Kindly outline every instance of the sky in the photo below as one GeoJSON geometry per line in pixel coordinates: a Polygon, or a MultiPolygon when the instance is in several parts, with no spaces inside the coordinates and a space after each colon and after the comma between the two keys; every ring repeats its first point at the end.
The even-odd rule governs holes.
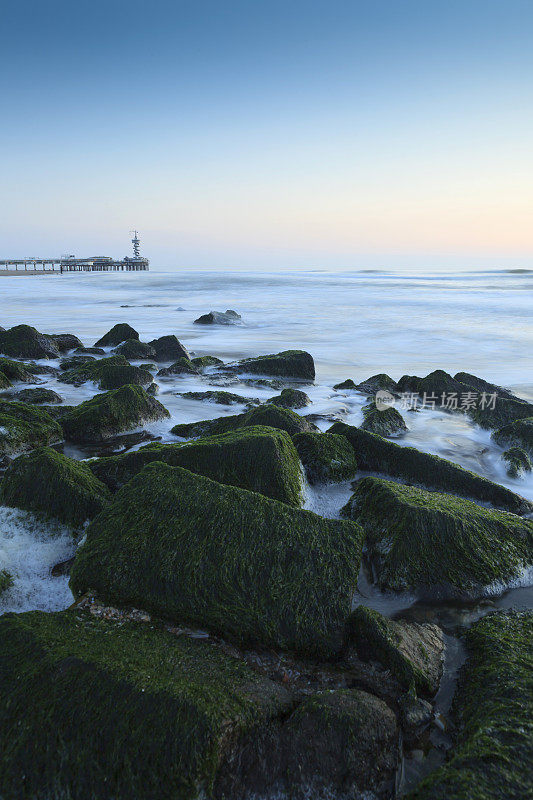
{"type": "Polygon", "coordinates": [[[75,0],[2,0],[0,22],[0,258],[73,254],[123,256],[130,253],[130,229],[139,228],[143,252],[153,264],[166,267],[311,268],[428,268],[533,267],[533,2],[529,0],[327,0],[172,0],[75,0]]]}

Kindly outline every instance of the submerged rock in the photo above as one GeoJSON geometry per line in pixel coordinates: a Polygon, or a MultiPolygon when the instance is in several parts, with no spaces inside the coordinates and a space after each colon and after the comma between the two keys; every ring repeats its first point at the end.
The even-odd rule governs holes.
{"type": "Polygon", "coordinates": [[[146,358],[151,359],[156,357],[156,349],[149,344],[142,342],[135,338],[127,340],[115,348],[115,352],[122,355],[129,360],[141,360],[146,358]]]}
{"type": "Polygon", "coordinates": [[[518,447],[512,447],[504,452],[502,456],[503,460],[507,463],[507,473],[510,477],[515,478],[524,477],[527,472],[532,472],[533,466],[530,457],[524,450],[518,447]]]}
{"type": "Polygon", "coordinates": [[[224,405],[231,405],[238,404],[250,406],[260,405],[260,401],[256,398],[248,398],[243,396],[220,390],[219,391],[210,390],[203,392],[193,392],[195,391],[181,393],[182,398],[224,405]]]}
{"type": "Polygon", "coordinates": [[[312,403],[309,397],[304,391],[291,388],[286,388],[281,391],[280,395],[275,396],[266,401],[280,407],[294,409],[301,409],[312,403]]]}
{"type": "Polygon", "coordinates": [[[111,495],[106,486],[94,476],[87,464],[67,457],[50,448],[41,448],[26,456],[21,456],[13,461],[0,485],[0,504],[55,518],[66,524],[79,528],[87,519],[91,519],[105,507],[111,495]]]}
{"type": "Polygon", "coordinates": [[[357,386],[352,379],[346,379],[346,380],[333,386],[333,390],[356,390],[357,386]]]}
{"type": "Polygon", "coordinates": [[[215,366],[222,365],[224,362],[220,359],[216,357],[210,355],[191,358],[191,362],[198,368],[203,369],[211,366],[215,366]]]}
{"type": "Polygon", "coordinates": [[[374,402],[363,408],[364,419],[360,429],[385,437],[392,437],[401,435],[409,430],[401,414],[394,407],[378,408],[374,402]]]}
{"type": "Polygon", "coordinates": [[[51,334],[50,337],[57,347],[60,353],[64,353],[83,346],[83,344],[79,338],[73,334],[66,333],[62,334],[51,334]]]}
{"type": "Polygon", "coordinates": [[[398,390],[398,386],[396,382],[386,374],[380,373],[369,378],[357,385],[357,390],[368,395],[373,395],[380,391],[386,391],[392,394],[396,394],[398,390]]]}
{"type": "Polygon", "coordinates": [[[516,580],[533,562],[533,522],[505,512],[490,510],[455,496],[432,492],[368,476],[359,482],[355,492],[342,513],[360,524],[365,532],[365,547],[378,584],[383,590],[412,591],[426,598],[471,600],[482,596],[490,586],[493,593],[501,593],[511,581],[516,580]]]}
{"type": "Polygon", "coordinates": [[[168,335],[152,340],[149,344],[155,351],[155,357],[156,361],[175,361],[181,358],[190,359],[189,353],[186,349],[179,341],[175,335],[168,335]]]}
{"type": "Polygon", "coordinates": [[[0,333],[0,353],[15,358],[29,359],[50,358],[57,358],[60,353],[59,348],[52,338],[44,334],[40,333],[33,327],[26,325],[18,325],[0,333]]]}
{"type": "Polygon", "coordinates": [[[78,551],[69,584],[77,596],[92,588],[104,599],[117,604],[133,604],[170,619],[201,627],[241,643],[253,643],[328,657],[340,650],[344,625],[349,613],[360,562],[362,531],[355,523],[324,519],[308,511],[300,510],[243,489],[226,486],[189,471],[157,462],[148,465],[116,494],[111,506],[98,515],[87,530],[87,541],[78,551]]]}
{"type": "Polygon", "coordinates": [[[345,437],[327,433],[303,432],[294,435],[293,442],[304,467],[308,481],[312,484],[345,481],[355,477],[357,466],[355,454],[352,446],[345,437]]]}
{"type": "Polygon", "coordinates": [[[200,374],[200,369],[193,364],[188,358],[180,358],[168,367],[160,369],[157,373],[158,377],[186,374],[200,374]]]}
{"type": "Polygon", "coordinates": [[[132,339],[139,340],[139,333],[128,324],[126,323],[119,323],[114,326],[95,343],[94,347],[106,347],[115,346],[132,339]]]}
{"type": "Polygon", "coordinates": [[[12,399],[23,402],[33,404],[58,404],[63,402],[61,396],[52,390],[44,388],[32,388],[19,391],[12,395],[12,399]]]}
{"type": "Polygon", "coordinates": [[[236,312],[232,310],[226,310],[226,312],[211,311],[199,317],[198,319],[194,320],[194,324],[212,324],[227,325],[236,324],[241,321],[241,316],[236,312]]]}
{"type": "Polygon", "coordinates": [[[315,426],[303,417],[288,409],[283,409],[273,405],[263,405],[241,414],[225,416],[212,420],[178,424],[171,429],[172,434],[185,438],[189,438],[223,433],[240,428],[252,426],[266,426],[283,430],[292,435],[300,432],[318,430],[315,426]]]}
{"type": "Polygon", "coordinates": [[[103,441],[140,425],[144,422],[159,420],[171,416],[166,408],[140,386],[129,385],[100,394],[77,406],[59,419],[67,440],[79,443],[103,441]]]}
{"type": "Polygon", "coordinates": [[[31,405],[21,402],[0,400],[0,456],[24,451],[63,440],[63,435],[60,427],[45,410],[36,408],[31,405]]]}
{"type": "Polygon", "coordinates": [[[521,448],[527,452],[530,456],[533,456],[533,415],[531,416],[502,427],[494,432],[492,436],[496,443],[503,447],[511,445],[511,446],[521,448]]]}
{"type": "Polygon", "coordinates": [[[309,381],[313,381],[315,377],[315,368],[313,358],[309,353],[299,350],[287,350],[277,354],[267,355],[244,359],[233,364],[225,365],[226,370],[239,373],[250,373],[268,376],[280,376],[294,378],[309,381]]]}
{"type": "Polygon", "coordinates": [[[506,488],[465,469],[445,459],[419,451],[411,447],[403,447],[373,434],[338,421],[327,432],[345,435],[353,446],[360,470],[378,472],[431,488],[488,503],[492,505],[519,514],[533,511],[533,504],[506,488]]]}

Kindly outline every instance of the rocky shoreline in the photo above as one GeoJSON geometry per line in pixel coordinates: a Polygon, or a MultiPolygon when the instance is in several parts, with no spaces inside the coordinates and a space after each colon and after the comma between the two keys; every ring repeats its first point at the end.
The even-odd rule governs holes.
{"type": "MultiPolygon", "coordinates": [[[[57,612],[34,611],[0,616],[0,797],[4,800],[171,798],[330,797],[376,800],[405,796],[414,799],[525,798],[531,790],[532,728],[532,612],[490,612],[459,632],[467,652],[447,723],[449,737],[436,767],[414,788],[401,786],[401,766],[410,753],[435,751],[432,738],[440,723],[434,708],[446,657],[446,635],[438,624],[389,617],[355,600],[362,569],[374,587],[391,594],[409,593],[421,601],[475,603],[521,579],[533,565],[533,504],[512,490],[444,459],[397,443],[410,423],[396,406],[407,397],[434,404],[440,398],[449,414],[462,414],[491,433],[514,476],[531,468],[533,404],[466,371],[452,376],[438,369],[424,377],[375,375],[360,384],[348,379],[333,389],[368,397],[360,428],[337,420],[324,432],[305,411],[316,372],[311,354],[296,349],[227,363],[214,356],[195,356],[172,334],[145,343],[130,325],[120,322],[89,347],[73,334],[44,335],[27,324],[0,331],[0,504],[66,525],[78,546],[73,560],[57,566],[55,574],[70,573],[73,607],[57,612]],[[157,381],[195,375],[210,388],[182,398],[244,408],[243,412],[173,425],[163,443],[142,430],[143,425],[171,420],[157,381]],[[306,486],[352,482],[353,494],[333,520],[302,508],[306,486]],[[101,392],[75,405],[64,405],[61,394],[36,384],[50,376],[76,390],[95,385],[101,392]],[[266,402],[230,392],[236,375],[241,385],[277,391],[266,402]]],[[[13,578],[0,562],[0,595],[11,590],[13,578]]]]}

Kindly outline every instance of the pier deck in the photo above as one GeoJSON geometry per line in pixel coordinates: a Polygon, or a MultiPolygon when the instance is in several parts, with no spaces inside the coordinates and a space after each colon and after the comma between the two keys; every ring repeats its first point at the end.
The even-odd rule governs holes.
{"type": "Polygon", "coordinates": [[[149,260],[143,258],[125,259],[120,261],[104,258],[95,258],[93,259],[28,259],[0,260],[0,275],[22,275],[61,274],[69,272],[98,272],[121,271],[149,271],[149,260]]]}

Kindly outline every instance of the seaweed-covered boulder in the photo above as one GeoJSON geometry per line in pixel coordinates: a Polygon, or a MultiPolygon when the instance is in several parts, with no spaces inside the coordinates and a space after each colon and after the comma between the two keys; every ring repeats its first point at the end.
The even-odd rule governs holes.
{"type": "Polygon", "coordinates": [[[459,372],[454,375],[454,380],[458,381],[473,389],[477,390],[480,393],[484,393],[488,395],[495,394],[500,397],[523,402],[521,399],[508,390],[495,384],[489,382],[472,374],[465,372],[459,372]]]}
{"type": "Polygon", "coordinates": [[[268,497],[296,506],[300,505],[302,493],[299,458],[290,438],[284,431],[261,427],[251,427],[215,436],[202,438],[185,444],[169,444],[153,443],[124,454],[91,460],[87,465],[96,476],[114,491],[126,483],[147,464],[157,460],[173,466],[180,466],[223,483],[236,486],[258,492],[268,497]]]}
{"type": "Polygon", "coordinates": [[[54,419],[44,410],[22,402],[0,400],[0,455],[5,455],[15,453],[61,441],[63,437],[62,430],[54,419]]]}
{"type": "Polygon", "coordinates": [[[60,370],[64,371],[71,370],[88,363],[96,362],[96,358],[94,356],[86,354],[80,355],[75,355],[65,358],[61,360],[59,366],[60,370]]]}
{"type": "Polygon", "coordinates": [[[269,399],[267,402],[283,408],[298,409],[304,408],[311,403],[309,396],[304,392],[300,390],[292,388],[284,388],[280,394],[269,399]]]}
{"type": "MultiPolygon", "coordinates": [[[[70,368],[65,370],[58,378],[59,382],[71,384],[78,386],[89,381],[99,383],[103,372],[106,367],[115,366],[123,367],[130,366],[126,359],[121,355],[114,355],[107,358],[86,360],[79,362],[70,368]]],[[[87,359],[91,357],[80,356],[75,358],[87,359]]]]}
{"type": "Polygon", "coordinates": [[[175,361],[181,358],[190,359],[189,351],[184,347],[175,335],[166,335],[150,341],[149,344],[155,351],[155,361],[175,361]]]}
{"type": "Polygon", "coordinates": [[[129,360],[133,360],[152,359],[156,357],[156,350],[149,344],[136,339],[129,339],[115,348],[115,352],[122,355],[129,360]]]}
{"type": "Polygon", "coordinates": [[[9,381],[28,383],[34,383],[35,379],[34,374],[30,371],[32,366],[20,363],[20,362],[5,358],[0,358],[0,373],[4,375],[9,381]]]}
{"type": "Polygon", "coordinates": [[[425,377],[405,375],[400,378],[396,385],[397,391],[401,393],[409,392],[429,396],[434,396],[435,402],[440,402],[441,394],[457,393],[460,398],[461,393],[468,391],[468,387],[443,370],[438,369],[430,373],[425,377]]]}
{"type": "Polygon", "coordinates": [[[99,388],[105,390],[115,389],[129,384],[147,387],[152,384],[152,376],[150,372],[140,367],[129,365],[120,365],[106,364],[99,369],[99,388]]]}
{"type": "Polygon", "coordinates": [[[104,347],[117,346],[123,342],[133,339],[139,340],[139,333],[128,324],[126,323],[119,323],[114,326],[95,343],[94,347],[104,347]]]}
{"type": "Polygon", "coordinates": [[[225,416],[212,420],[178,424],[171,429],[171,433],[184,438],[188,438],[218,434],[244,427],[257,426],[267,426],[284,430],[292,436],[297,433],[304,431],[318,430],[314,425],[291,410],[279,408],[271,404],[257,407],[241,414],[225,416]]]}
{"type": "Polygon", "coordinates": [[[13,358],[31,359],[50,358],[57,358],[60,353],[59,349],[56,344],[50,337],[38,332],[34,327],[27,325],[18,325],[0,333],[0,353],[13,358]]]}
{"type": "Polygon", "coordinates": [[[157,373],[158,377],[186,374],[200,374],[201,370],[197,367],[187,358],[180,358],[168,367],[160,369],[157,373]]]}
{"type": "Polygon", "coordinates": [[[201,401],[209,403],[219,404],[228,406],[231,405],[239,405],[252,406],[259,405],[260,401],[256,398],[250,398],[221,390],[209,390],[202,392],[195,392],[193,391],[181,393],[181,396],[186,399],[201,401]]]}
{"type": "Polygon", "coordinates": [[[292,439],[304,468],[308,480],[310,484],[346,481],[352,479],[357,471],[356,457],[352,446],[345,437],[327,433],[303,432],[296,434],[292,439]]]}
{"type": "Polygon", "coordinates": [[[496,594],[503,592],[509,582],[517,579],[533,562],[533,522],[505,512],[491,510],[455,496],[433,492],[369,476],[359,482],[355,493],[341,513],[361,524],[365,532],[365,547],[379,586],[384,590],[413,591],[424,598],[475,600],[489,591],[496,594]]]}
{"type": "Polygon", "coordinates": [[[511,446],[521,448],[526,451],[529,455],[533,456],[533,414],[532,416],[522,419],[502,427],[494,432],[491,437],[502,447],[511,446]]]}
{"type": "Polygon", "coordinates": [[[4,373],[0,371],[0,390],[10,388],[12,385],[11,381],[6,377],[4,373]]]}
{"type": "Polygon", "coordinates": [[[49,389],[39,387],[21,390],[12,395],[12,399],[23,402],[33,404],[57,404],[62,403],[62,397],[54,391],[49,389]]]}
{"type": "Polygon", "coordinates": [[[209,355],[196,357],[191,359],[191,362],[196,366],[202,369],[212,366],[218,366],[224,363],[222,359],[209,355]]]}
{"type": "Polygon", "coordinates": [[[308,381],[313,381],[315,377],[315,368],[313,358],[309,353],[299,350],[289,350],[274,354],[244,359],[224,367],[232,372],[256,374],[270,376],[278,376],[290,378],[297,378],[308,381]]]}
{"type": "Polygon", "coordinates": [[[3,592],[7,591],[13,584],[13,578],[11,574],[6,570],[2,569],[0,572],[0,597],[3,592]]]}
{"type": "Polygon", "coordinates": [[[346,379],[346,380],[335,385],[333,387],[334,390],[356,390],[357,386],[352,379],[346,379]]]}
{"type": "Polygon", "coordinates": [[[363,413],[364,419],[361,428],[366,431],[385,437],[392,437],[401,435],[409,430],[402,416],[398,410],[391,406],[384,408],[380,408],[373,402],[363,408],[363,413]]]}
{"type": "Polygon", "coordinates": [[[351,599],[357,580],[362,544],[362,530],[353,523],[327,519],[245,490],[221,484],[187,470],[158,462],[150,464],[118,491],[110,507],[100,513],[87,530],[87,540],[78,551],[69,583],[76,596],[92,588],[103,598],[120,605],[133,604],[166,618],[200,626],[239,643],[253,643],[328,657],[340,651],[343,627],[351,607],[351,599]]]}
{"type": "Polygon", "coordinates": [[[533,417],[533,404],[526,401],[515,400],[502,397],[496,397],[494,401],[487,400],[485,403],[478,402],[476,406],[468,410],[469,417],[480,426],[488,429],[495,428],[497,429],[511,424],[516,421],[533,417]]]}
{"type": "Polygon", "coordinates": [[[533,468],[533,466],[530,458],[526,451],[517,447],[511,447],[503,453],[502,458],[507,463],[507,474],[513,478],[524,477],[526,473],[531,472],[533,468]]]}
{"type": "Polygon", "coordinates": [[[392,674],[404,689],[410,689],[413,685],[417,694],[431,697],[437,692],[442,672],[444,645],[443,633],[437,625],[410,623],[389,619],[373,609],[358,605],[352,614],[347,624],[347,638],[354,643],[359,657],[364,660],[378,661],[390,670],[392,674]]]}
{"type": "Polygon", "coordinates": [[[375,394],[379,391],[385,391],[394,394],[398,391],[397,383],[388,375],[384,373],[380,373],[372,376],[357,385],[357,390],[370,396],[375,394]]]}
{"type": "Polygon", "coordinates": [[[134,800],[187,800],[212,795],[213,785],[222,764],[238,754],[244,743],[252,746],[266,728],[289,714],[294,701],[287,689],[261,675],[211,641],[195,639],[138,622],[116,622],[97,619],[86,612],[72,610],[58,613],[7,614],[0,618],[0,694],[3,700],[0,718],[0,794],[4,800],[34,800],[38,798],[57,798],[134,800]]]}
{"type": "Polygon", "coordinates": [[[105,355],[105,350],[100,347],[78,347],[74,352],[81,355],[98,355],[102,356],[105,355]]]}
{"type": "Polygon", "coordinates": [[[211,311],[194,320],[194,324],[210,324],[227,325],[236,324],[241,321],[241,316],[233,310],[229,309],[225,312],[211,311]]]}
{"type": "Polygon", "coordinates": [[[51,334],[49,337],[57,347],[60,353],[64,353],[83,346],[83,344],[79,338],[73,334],[66,333],[62,334],[51,334]]]}
{"type": "Polygon", "coordinates": [[[327,432],[345,435],[354,448],[359,468],[363,470],[382,473],[437,490],[488,503],[492,505],[519,514],[533,511],[533,504],[506,488],[461,467],[447,460],[434,455],[424,453],[412,447],[404,447],[371,433],[337,421],[327,432]]]}
{"type": "Polygon", "coordinates": [[[67,440],[79,443],[103,441],[140,425],[144,422],[159,420],[171,416],[166,408],[140,386],[129,385],[100,394],[77,406],[59,419],[67,440]]]}
{"type": "Polygon", "coordinates": [[[50,448],[40,448],[26,456],[21,456],[13,461],[0,485],[0,504],[50,516],[75,527],[82,525],[87,519],[91,519],[105,507],[111,495],[107,487],[93,475],[87,464],[67,457],[50,448]]]}
{"type": "Polygon", "coordinates": [[[531,797],[532,779],[531,766],[533,759],[533,727],[531,717],[531,676],[533,668],[532,648],[533,632],[533,614],[528,611],[490,614],[476,623],[465,634],[468,659],[462,670],[452,708],[453,716],[457,731],[454,748],[445,764],[422,780],[416,789],[408,795],[409,800],[514,800],[531,797]]]}

